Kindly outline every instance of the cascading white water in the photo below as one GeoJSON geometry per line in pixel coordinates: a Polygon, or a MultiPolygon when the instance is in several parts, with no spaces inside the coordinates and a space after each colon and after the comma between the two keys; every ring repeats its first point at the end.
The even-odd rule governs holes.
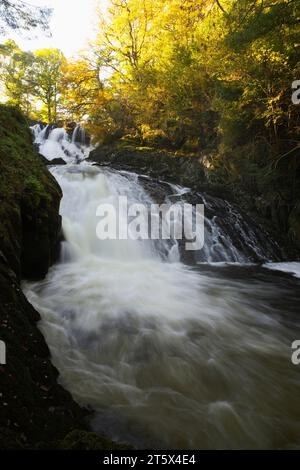
{"type": "Polygon", "coordinates": [[[78,143],[83,146],[83,147],[87,145],[87,139],[85,129],[78,124],[75,128],[72,135],[72,143],[74,144],[78,143]]]}
{"type": "MultiPolygon", "coordinates": [[[[292,283],[284,290],[273,286],[275,273],[262,270],[259,278],[243,270],[235,276],[228,268],[188,267],[173,258],[163,256],[163,252],[171,253],[176,245],[161,240],[162,246],[150,241],[111,240],[101,241],[96,238],[96,207],[101,203],[109,202],[116,205],[118,195],[127,195],[132,202],[151,203],[151,198],[135,175],[100,169],[84,162],[79,165],[53,167],[52,172],[63,189],[61,211],[65,236],[61,261],[51,269],[46,279],[38,283],[24,283],[24,290],[29,300],[42,315],[41,327],[51,351],[54,363],[60,372],[61,381],[78,402],[95,410],[91,424],[93,429],[122,442],[128,442],[138,447],[157,448],[281,448],[298,447],[300,438],[298,397],[300,390],[299,372],[291,362],[291,342],[300,336],[299,321],[290,322],[283,314],[280,304],[281,297],[289,294],[289,310],[299,302],[299,293],[292,283]]],[[[177,195],[183,188],[172,188],[177,195]]]]}
{"type": "Polygon", "coordinates": [[[77,125],[74,130],[71,139],[64,128],[51,128],[51,126],[45,126],[43,129],[39,123],[31,127],[34,137],[35,143],[39,145],[39,151],[50,162],[55,159],[62,159],[68,163],[73,162],[78,162],[84,160],[88,155],[91,149],[85,145],[85,135],[84,130],[77,125]]]}

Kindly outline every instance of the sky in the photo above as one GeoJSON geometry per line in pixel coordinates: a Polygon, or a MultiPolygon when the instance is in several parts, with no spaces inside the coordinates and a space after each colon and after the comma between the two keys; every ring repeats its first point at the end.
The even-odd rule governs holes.
{"type": "Polygon", "coordinates": [[[100,6],[104,12],[107,4],[108,0],[28,0],[27,3],[39,6],[47,6],[53,9],[50,25],[52,34],[52,38],[48,38],[41,33],[38,38],[34,38],[30,40],[26,40],[19,34],[14,34],[10,33],[7,37],[0,36],[0,42],[4,42],[9,37],[15,40],[19,46],[24,50],[34,50],[42,48],[60,48],[68,59],[73,56],[87,45],[89,39],[93,38],[95,34],[95,28],[97,15],[96,8],[100,6]]]}

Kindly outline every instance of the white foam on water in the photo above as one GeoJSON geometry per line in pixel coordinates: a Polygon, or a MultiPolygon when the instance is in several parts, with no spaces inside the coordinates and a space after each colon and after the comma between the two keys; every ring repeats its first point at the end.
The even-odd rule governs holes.
{"type": "Polygon", "coordinates": [[[86,145],[84,131],[78,125],[73,132],[72,137],[70,137],[64,128],[59,128],[49,129],[49,126],[42,127],[41,125],[37,124],[31,127],[34,137],[34,142],[39,145],[39,152],[50,162],[55,159],[61,159],[68,163],[81,161],[88,157],[91,150],[90,146],[86,145]],[[82,142],[76,140],[82,138],[82,142]],[[48,132],[50,134],[46,137],[48,132]]]}
{"type": "Polygon", "coordinates": [[[263,266],[269,269],[285,272],[292,274],[296,277],[300,278],[300,262],[284,262],[280,263],[267,263],[263,266]]]}
{"type": "MultiPolygon", "coordinates": [[[[158,245],[152,241],[126,240],[99,240],[96,235],[96,209],[99,204],[109,202],[116,206],[120,195],[129,197],[129,201],[150,204],[152,200],[134,175],[96,168],[85,161],[79,165],[69,164],[51,170],[63,190],[61,209],[65,238],[60,263],[52,267],[45,280],[35,283],[23,283],[24,293],[41,315],[40,327],[50,348],[54,365],[59,369],[61,382],[79,403],[95,410],[91,425],[94,430],[121,442],[128,442],[141,448],[207,449],[258,448],[300,448],[300,410],[298,400],[300,393],[299,369],[291,363],[291,342],[300,337],[300,324],[284,321],[280,304],[285,294],[268,282],[253,280],[236,281],[224,276],[215,277],[201,272],[201,265],[191,269],[179,261],[177,248],[167,240],[158,245]]],[[[221,232],[225,239],[226,235],[211,219],[206,262],[211,260],[217,243],[223,262],[248,262],[231,243],[222,246],[218,241],[221,232]]],[[[47,142],[61,145],[66,137],[62,130],[56,130],[47,142]]],[[[125,223],[125,214],[120,214],[125,223]]]]}

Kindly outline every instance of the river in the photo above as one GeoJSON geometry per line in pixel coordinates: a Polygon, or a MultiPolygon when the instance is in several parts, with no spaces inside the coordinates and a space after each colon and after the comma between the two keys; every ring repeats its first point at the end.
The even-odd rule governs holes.
{"type": "MultiPolygon", "coordinates": [[[[291,362],[291,343],[300,338],[299,304],[300,300],[299,263],[282,263],[268,255],[272,249],[266,241],[266,247],[253,227],[227,205],[225,216],[230,212],[242,243],[237,243],[226,228],[226,223],[220,224],[214,216],[214,200],[207,201],[209,215],[205,225],[205,246],[194,263],[186,261],[176,241],[99,240],[96,235],[96,211],[99,204],[117,204],[119,196],[127,196],[129,201],[150,204],[154,199],[138,175],[95,166],[83,160],[88,154],[88,147],[82,142],[72,141],[61,129],[48,132],[37,126],[33,130],[42,154],[49,159],[63,157],[68,164],[49,167],[63,190],[61,210],[65,240],[62,244],[61,258],[43,281],[23,284],[24,293],[41,315],[40,327],[50,348],[54,365],[59,369],[61,382],[79,403],[91,409],[90,425],[92,429],[117,441],[130,444],[138,448],[205,449],[300,448],[300,367],[291,362]]],[[[188,191],[170,184],[165,199],[183,199],[188,191]]]]}

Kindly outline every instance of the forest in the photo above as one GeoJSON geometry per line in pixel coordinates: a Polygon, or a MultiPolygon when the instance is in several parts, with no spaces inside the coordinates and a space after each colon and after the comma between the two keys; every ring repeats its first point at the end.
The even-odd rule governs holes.
{"type": "MultiPolygon", "coordinates": [[[[47,450],[62,464],[54,450],[93,450],[111,452],[109,462],[118,451],[155,449],[157,462],[163,449],[192,451],[226,449],[300,449],[299,367],[300,357],[300,0],[57,0],[0,0],[0,127],[0,450],[47,450]],[[77,39],[94,21],[96,28],[85,47],[79,51],[77,39]]],[[[100,453],[82,454],[84,465],[92,456],[100,464],[100,453]]],[[[80,451],[70,457],[78,467],[80,451]]]]}
{"type": "Polygon", "coordinates": [[[273,201],[288,214],[284,223],[292,237],[299,238],[299,107],[292,101],[293,83],[300,77],[299,0],[201,0],[120,0],[112,1],[107,15],[99,15],[97,37],[77,59],[67,60],[59,50],[43,49],[33,53],[20,50],[14,41],[8,41],[0,46],[2,94],[7,102],[18,107],[32,119],[50,123],[83,122],[96,143],[110,143],[120,139],[130,139],[145,147],[166,148],[178,153],[188,153],[200,158],[212,182],[239,185],[248,191],[273,201]]]}

